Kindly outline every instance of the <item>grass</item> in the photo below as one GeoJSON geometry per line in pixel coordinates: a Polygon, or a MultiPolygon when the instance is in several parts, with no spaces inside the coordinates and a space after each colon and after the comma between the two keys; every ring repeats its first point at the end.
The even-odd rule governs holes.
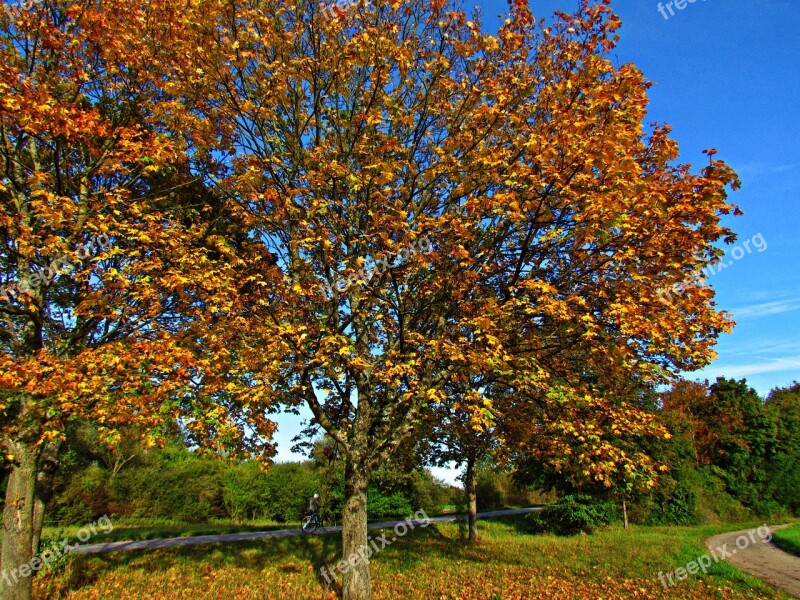
{"type": "MultiPolygon", "coordinates": [[[[234,524],[228,521],[223,521],[200,524],[189,524],[161,519],[122,519],[116,518],[112,520],[113,529],[107,533],[101,532],[86,543],[99,543],[139,541],[181,537],[267,531],[286,529],[297,529],[301,525],[299,520],[281,523],[269,520],[251,521],[241,524],[234,524]]],[[[42,537],[60,540],[66,537],[74,540],[79,532],[86,525],[75,525],[71,526],[44,526],[42,537]]],[[[455,505],[444,505],[440,511],[431,511],[428,516],[432,517],[456,513],[459,508],[455,505]]],[[[396,519],[388,518],[375,519],[381,521],[388,520],[402,520],[403,516],[396,519]]],[[[334,523],[326,519],[326,525],[334,523]]],[[[338,520],[335,525],[342,525],[338,520]]]]}
{"type": "Polygon", "coordinates": [[[795,555],[800,556],[800,523],[786,529],[784,529],[773,532],[772,542],[780,548],[795,555]]]}
{"type": "MultiPolygon", "coordinates": [[[[748,524],[686,528],[611,527],[589,536],[561,537],[525,534],[521,519],[513,518],[480,522],[482,540],[474,545],[464,540],[458,524],[435,524],[409,533],[371,558],[371,574],[375,600],[406,598],[464,599],[601,598],[608,600],[622,598],[785,599],[785,595],[723,563],[714,564],[706,575],[692,576],[666,591],[658,581],[658,571],[671,571],[706,553],[702,540],[719,532],[746,528],[748,524]]],[[[96,556],[73,555],[64,570],[35,578],[35,597],[75,600],[116,599],[181,600],[199,598],[290,599],[335,599],[336,587],[327,585],[318,568],[333,565],[340,559],[340,535],[329,535],[268,539],[254,542],[114,553],[96,556]]]]}
{"type": "MultiPolygon", "coordinates": [[[[101,532],[91,538],[87,543],[103,543],[123,541],[137,541],[181,537],[249,532],[299,528],[301,523],[278,523],[271,521],[255,522],[239,525],[227,523],[196,524],[198,525],[160,521],[129,522],[113,520],[113,529],[105,533],[101,532]]],[[[69,538],[74,540],[83,526],[54,527],[48,526],[43,529],[42,536],[57,539],[69,538]]]]}

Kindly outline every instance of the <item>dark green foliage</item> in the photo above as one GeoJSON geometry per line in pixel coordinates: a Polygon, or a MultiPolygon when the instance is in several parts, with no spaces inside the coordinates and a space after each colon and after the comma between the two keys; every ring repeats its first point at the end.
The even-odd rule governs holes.
{"type": "MultiPolygon", "coordinates": [[[[342,463],[333,456],[322,456],[312,461],[274,464],[265,475],[256,461],[247,461],[232,465],[219,458],[201,456],[178,445],[161,450],[144,451],[112,476],[106,461],[95,460],[96,455],[77,445],[72,452],[75,466],[64,480],[50,510],[49,522],[83,525],[107,513],[113,517],[152,518],[184,523],[202,523],[217,519],[229,519],[235,522],[265,520],[296,524],[306,512],[311,495],[319,492],[324,514],[339,522],[344,498],[344,481],[342,463]]],[[[369,490],[369,512],[371,518],[406,518],[421,508],[434,513],[452,500],[449,488],[426,471],[417,469],[406,474],[390,462],[378,470],[369,490]]]]}
{"type": "Polygon", "coordinates": [[[636,502],[632,511],[632,520],[647,524],[690,524],[700,522],[715,522],[769,517],[800,510],[800,385],[773,390],[765,403],[745,382],[718,378],[715,384],[680,381],[663,396],[664,405],[660,415],[672,434],[672,439],[661,441],[648,453],[670,468],[651,495],[636,502]]]}
{"type": "Polygon", "coordinates": [[[73,499],[70,502],[62,507],[57,514],[56,521],[63,525],[81,525],[92,521],[94,516],[92,510],[87,503],[80,499],[73,499]]]}
{"type": "Polygon", "coordinates": [[[788,388],[772,390],[767,399],[766,406],[776,423],[776,431],[773,454],[773,458],[766,467],[767,477],[766,495],[796,515],[800,515],[800,383],[796,382],[788,388]]]}
{"type": "MultiPolygon", "coordinates": [[[[307,511],[309,501],[314,493],[319,493],[321,479],[311,463],[290,462],[277,464],[272,466],[265,480],[267,493],[269,498],[269,508],[267,518],[280,522],[298,522],[307,511]]],[[[326,504],[326,498],[321,496],[323,508],[329,508],[326,504]]]]}
{"type": "Polygon", "coordinates": [[[87,467],[77,472],[69,480],[59,499],[63,504],[57,514],[59,522],[66,524],[82,525],[104,514],[108,498],[108,492],[104,484],[106,477],[106,471],[96,463],[90,463],[87,467]]]}
{"type": "Polygon", "coordinates": [[[271,497],[267,479],[257,461],[246,461],[226,469],[223,476],[223,504],[228,516],[235,522],[241,522],[245,520],[256,520],[265,519],[269,511],[271,497]]]}
{"type": "Polygon", "coordinates": [[[410,516],[415,512],[406,495],[398,491],[388,493],[381,493],[377,486],[370,484],[368,491],[367,509],[370,519],[381,519],[394,518],[401,519],[410,516]]]}
{"type": "Polygon", "coordinates": [[[429,470],[415,470],[412,484],[410,498],[410,502],[414,511],[422,509],[428,514],[432,514],[440,510],[445,505],[453,504],[455,500],[455,493],[459,491],[455,488],[451,488],[442,481],[435,478],[429,470]]]}
{"type": "Polygon", "coordinates": [[[631,507],[630,520],[636,523],[651,525],[693,525],[698,523],[697,506],[697,495],[691,485],[687,482],[671,478],[664,478],[661,485],[648,497],[642,499],[631,507]]]}
{"type": "Polygon", "coordinates": [[[575,494],[562,497],[557,503],[539,512],[527,515],[526,519],[535,530],[541,532],[551,532],[560,535],[573,535],[579,533],[591,533],[595,528],[607,525],[619,517],[619,509],[609,502],[600,502],[588,495],[575,494]]]}
{"type": "Polygon", "coordinates": [[[754,508],[756,514],[762,514],[769,502],[765,499],[762,491],[767,479],[765,467],[773,457],[776,428],[774,419],[756,392],[744,382],[719,378],[710,387],[709,402],[699,410],[697,414],[707,431],[701,453],[710,463],[723,471],[729,492],[754,508]]]}
{"type": "Polygon", "coordinates": [[[485,466],[479,471],[477,482],[477,493],[478,511],[495,510],[520,506],[526,506],[530,504],[530,492],[527,486],[517,481],[512,473],[504,471],[496,471],[485,466]]]}
{"type": "Polygon", "coordinates": [[[136,517],[168,518],[185,523],[199,523],[224,516],[223,499],[223,477],[224,467],[221,461],[199,456],[183,449],[170,449],[157,455],[151,464],[145,467],[121,472],[111,483],[113,499],[131,498],[129,515],[136,517]]]}

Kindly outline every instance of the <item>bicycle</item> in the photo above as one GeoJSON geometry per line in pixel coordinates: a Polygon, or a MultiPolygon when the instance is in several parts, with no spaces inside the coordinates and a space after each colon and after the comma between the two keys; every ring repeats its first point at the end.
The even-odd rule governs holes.
{"type": "Polygon", "coordinates": [[[318,513],[313,513],[313,514],[306,516],[303,520],[301,524],[301,528],[304,533],[313,533],[320,529],[325,530],[324,524],[318,513]]]}

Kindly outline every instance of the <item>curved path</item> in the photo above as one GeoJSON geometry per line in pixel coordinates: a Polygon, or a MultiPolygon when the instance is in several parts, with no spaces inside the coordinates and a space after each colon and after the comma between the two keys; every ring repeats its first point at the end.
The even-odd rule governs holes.
{"type": "MultiPolygon", "coordinates": [[[[796,598],[800,598],[800,558],[779,549],[771,543],[764,543],[756,536],[756,543],[745,543],[739,538],[743,538],[748,542],[752,541],[749,535],[752,530],[744,530],[717,535],[706,540],[706,546],[713,552],[722,557],[742,571],[759,578],[783,590],[796,598]]],[[[773,532],[789,525],[770,527],[773,532]]]]}
{"type": "MultiPolygon", "coordinates": [[[[180,546],[187,546],[223,542],[235,542],[302,535],[302,530],[298,528],[257,532],[197,536],[126,542],[115,542],[86,545],[74,544],[69,547],[75,552],[85,554],[93,554],[117,551],[149,549],[180,546]]],[[[478,513],[478,518],[484,519],[489,518],[518,515],[540,511],[542,507],[529,508],[478,513]]],[[[398,524],[412,521],[416,524],[423,524],[425,520],[411,520],[407,521],[389,521],[372,523],[368,524],[368,528],[373,529],[393,527],[398,524]]],[[[465,517],[465,515],[448,515],[429,518],[428,522],[434,523],[441,522],[452,522],[459,518],[465,517]]],[[[341,531],[341,526],[325,528],[324,533],[341,531]]]]}

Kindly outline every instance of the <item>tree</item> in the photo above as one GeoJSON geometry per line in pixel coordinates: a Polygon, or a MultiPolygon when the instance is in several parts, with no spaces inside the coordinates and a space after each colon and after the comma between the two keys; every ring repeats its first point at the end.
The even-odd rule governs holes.
{"type": "Polygon", "coordinates": [[[713,465],[724,471],[726,484],[731,493],[751,506],[760,501],[764,467],[771,458],[776,431],[774,420],[755,390],[749,387],[745,380],[736,381],[719,377],[708,389],[708,394],[703,401],[691,406],[691,414],[697,419],[699,426],[696,436],[700,463],[713,465]]]}
{"type": "Polygon", "coordinates": [[[430,461],[439,466],[445,466],[450,463],[455,463],[457,467],[464,466],[464,471],[461,478],[464,484],[467,500],[468,528],[468,539],[473,542],[478,540],[477,520],[478,504],[477,492],[478,484],[478,469],[481,462],[497,451],[500,459],[503,440],[496,423],[496,417],[491,410],[492,402],[478,391],[464,384],[452,383],[444,387],[447,393],[445,398],[431,407],[428,419],[430,431],[424,436],[430,440],[430,461]]]}
{"type": "MultiPolygon", "coordinates": [[[[137,427],[153,445],[169,421],[179,418],[187,436],[199,442],[246,446],[245,428],[252,425],[253,439],[270,430],[259,405],[252,420],[241,404],[225,404],[226,364],[236,345],[223,334],[209,335],[208,328],[220,315],[235,314],[234,276],[247,252],[246,242],[233,249],[223,203],[188,170],[184,132],[166,129],[162,117],[182,110],[163,88],[168,75],[157,65],[173,66],[171,36],[180,30],[179,12],[167,2],[140,3],[114,0],[101,4],[46,1],[0,13],[0,263],[2,271],[0,298],[0,442],[8,476],[3,519],[2,568],[10,572],[31,561],[37,550],[42,520],[67,422],[93,421],[102,440],[114,444],[121,428],[137,427]]],[[[5,600],[30,598],[30,576],[0,581],[0,596],[5,600]]]]}
{"type": "Polygon", "coordinates": [[[783,506],[788,507],[796,516],[800,511],[800,461],[800,383],[794,382],[790,387],[773,389],[767,397],[766,408],[771,414],[776,425],[776,433],[773,459],[767,464],[766,482],[772,497],[783,506]]]}
{"type": "Polygon", "coordinates": [[[269,501],[269,492],[262,466],[256,461],[245,461],[231,467],[224,472],[223,489],[223,499],[227,513],[235,522],[240,523],[247,519],[254,520],[265,517],[266,511],[269,501]]]}
{"type": "Polygon", "coordinates": [[[702,462],[698,453],[699,449],[698,435],[705,436],[704,427],[700,422],[696,415],[700,407],[709,404],[709,384],[707,380],[703,382],[680,379],[673,383],[670,389],[661,394],[661,407],[667,414],[674,415],[675,427],[681,427],[681,431],[689,435],[692,442],[692,447],[694,454],[694,465],[698,466],[702,462]]]}
{"type": "Polygon", "coordinates": [[[720,377],[713,383],[677,382],[673,388],[662,395],[664,409],[672,414],[672,420],[689,428],[696,458],[696,465],[711,467],[720,473],[730,494],[760,512],[771,512],[772,497],[765,491],[772,488],[768,473],[776,448],[776,427],[779,415],[764,403],[755,390],[749,387],[745,380],[737,381],[720,377]]]}
{"type": "MultiPolygon", "coordinates": [[[[669,372],[706,365],[716,336],[732,324],[714,308],[711,288],[695,280],[679,294],[661,294],[719,257],[715,242],[735,239],[719,218],[735,210],[727,201],[726,186],[737,186],[735,174],[709,150],[709,164],[698,173],[676,162],[678,152],[667,127],[644,128],[648,83],[633,65],[615,66],[609,58],[619,23],[605,2],[582,5],[575,15],[559,14],[554,24],[540,28],[522,1],[512,2],[509,17],[494,36],[482,32],[480,22],[438,0],[357,2],[324,10],[310,0],[243,2],[207,2],[192,34],[178,41],[186,70],[178,80],[186,97],[206,99],[195,107],[203,128],[219,135],[200,137],[194,155],[218,160],[214,181],[221,193],[239,202],[242,225],[278,260],[252,276],[246,312],[233,324],[248,350],[236,370],[251,373],[252,392],[291,408],[303,401],[313,413],[315,425],[335,439],[345,463],[343,554],[347,559],[367,544],[366,492],[371,472],[403,444],[419,436],[426,410],[445,400],[445,383],[482,377],[509,390],[508,400],[524,408],[538,402],[546,409],[532,423],[579,441],[575,419],[602,420],[606,431],[639,430],[636,407],[611,393],[607,380],[634,376],[648,383],[664,381],[669,372]]],[[[579,459],[601,478],[633,460],[607,443],[579,459]]],[[[369,562],[355,559],[342,580],[345,599],[370,598],[369,562]]],[[[507,413],[523,428],[535,409],[507,413]]]]}
{"type": "Polygon", "coordinates": [[[658,461],[658,444],[672,436],[653,411],[650,389],[637,384],[620,385],[618,381],[616,386],[585,385],[583,394],[568,385],[553,386],[538,402],[526,403],[515,409],[525,411],[523,419],[514,419],[508,437],[513,443],[518,480],[543,488],[555,490],[563,495],[588,494],[603,498],[613,497],[621,502],[627,525],[627,502],[650,493],[668,467],[658,461]]]}

